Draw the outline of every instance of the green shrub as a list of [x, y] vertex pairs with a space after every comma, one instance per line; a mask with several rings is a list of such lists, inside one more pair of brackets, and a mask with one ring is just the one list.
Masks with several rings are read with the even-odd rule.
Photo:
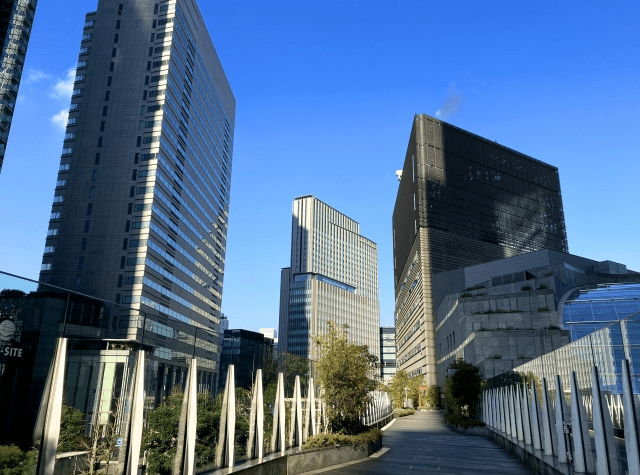
[[400, 417], [403, 417], [415, 414], [415, 409], [407, 408], [409, 409], [394, 409], [394, 414], [397, 414], [399, 418]]
[[462, 426], [463, 428], [476, 427], [476, 426], [480, 427], [485, 426], [484, 422], [477, 420], [471, 419], [467, 417], [459, 415], [454, 414], [449, 412], [446, 412], [443, 417], [446, 422], [455, 426]]
[[305, 449], [336, 446], [342, 446], [365, 447], [370, 443], [374, 443], [383, 437], [383, 433], [380, 429], [374, 428], [356, 435], [350, 435], [330, 433], [325, 433], [310, 437], [307, 440], [301, 448]]
[[427, 389], [426, 394], [426, 403], [433, 408], [440, 407], [441, 395], [441, 388], [436, 385], [432, 385]]
[[7, 446], [0, 446], [0, 473], [3, 475], [28, 475], [33, 471], [37, 458], [37, 450], [31, 450], [25, 452], [15, 445], [9, 445]]

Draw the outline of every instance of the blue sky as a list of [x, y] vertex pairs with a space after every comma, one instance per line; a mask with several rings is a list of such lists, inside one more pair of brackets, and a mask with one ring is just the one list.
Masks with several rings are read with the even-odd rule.
[[[611, 259], [640, 272], [640, 208], [637, 191], [640, 173], [640, 9], [638, 2], [594, 1], [465, 2], [345, 0], [285, 1], [205, 1], [199, 4], [237, 100], [234, 158], [223, 308], [232, 328], [278, 327], [279, 268], [289, 266], [291, 203], [295, 196], [312, 194], [360, 223], [361, 233], [379, 244], [381, 324], [392, 325], [394, 308], [391, 233], [391, 218], [397, 187], [395, 170], [401, 168], [414, 113], [441, 114], [448, 122], [559, 167], [570, 253], [598, 260]], [[35, 279], [38, 275], [64, 132], [59, 122], [70, 101], [69, 72], [76, 64], [84, 13], [96, 9], [96, 0], [39, 1], [0, 183], [0, 200], [4, 213], [0, 235], [0, 269]]]

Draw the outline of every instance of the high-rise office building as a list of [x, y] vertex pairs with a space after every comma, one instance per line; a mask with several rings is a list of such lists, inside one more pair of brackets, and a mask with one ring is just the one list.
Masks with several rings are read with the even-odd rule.
[[281, 283], [279, 333], [279, 349], [317, 361], [319, 354], [311, 337], [327, 331], [327, 323], [332, 321], [339, 325], [345, 324], [349, 326], [348, 337], [351, 342], [361, 345], [367, 345], [371, 354], [379, 356], [379, 301], [378, 286], [377, 245], [360, 234], [358, 223], [312, 196], [307, 195], [295, 199], [293, 203], [291, 254], [291, 267], [282, 269]]
[[3, 45], [0, 54], [0, 173], [2, 167], [20, 82], [36, 8], [38, 0], [0, 0], [0, 41]]
[[396, 372], [396, 340], [395, 336], [396, 332], [395, 327], [380, 327], [380, 347], [381, 351], [380, 356], [380, 375], [383, 382], [388, 383], [393, 380]]
[[[130, 306], [133, 310], [148, 311], [162, 318], [173, 318], [204, 329], [219, 330], [231, 175], [235, 100], [195, 0], [99, 0], [97, 11], [86, 14], [81, 40], [76, 74], [40, 277], [41, 281]], [[126, 332], [131, 339], [137, 336], [127, 315], [114, 315], [107, 326], [115, 332]], [[181, 339], [175, 332], [167, 331], [165, 336]], [[161, 332], [160, 322], [152, 328]]]
[[446, 282], [439, 282], [438, 273], [545, 248], [563, 252], [568, 252], [558, 171], [555, 167], [424, 114], [415, 116], [402, 171], [398, 172], [400, 182], [393, 215], [394, 274], [396, 303], [395, 312], [398, 370], [405, 370], [410, 376], [425, 375], [427, 384], [435, 384], [436, 362], [434, 332], [434, 313], [445, 295], [441, 295], [441, 288], [447, 288]]

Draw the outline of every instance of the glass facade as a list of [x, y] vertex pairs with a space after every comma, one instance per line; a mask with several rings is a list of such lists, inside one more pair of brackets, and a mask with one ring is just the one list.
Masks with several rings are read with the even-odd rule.
[[312, 196], [304, 196], [295, 199], [293, 205], [292, 241], [291, 248], [291, 267], [283, 269], [281, 279], [279, 347], [291, 353], [315, 360], [320, 358], [311, 336], [326, 332], [330, 321], [348, 325], [348, 338], [354, 343], [367, 346], [373, 355], [379, 355], [379, 311], [377, 257], [377, 245], [360, 234], [358, 223]]
[[381, 377], [384, 382], [389, 382], [394, 378], [396, 371], [396, 348], [395, 327], [380, 327], [380, 349], [381, 347], [380, 359]]
[[632, 314], [640, 311], [640, 284], [630, 284], [602, 285], [595, 289], [579, 290], [570, 295], [564, 304], [563, 313], [563, 323], [570, 332], [571, 340], [577, 340], [584, 336], [608, 325], [613, 321], [621, 320]]
[[624, 319], [600, 329], [565, 346], [488, 380], [488, 388], [500, 387], [521, 380], [523, 375], [530, 373], [540, 382], [545, 377], [551, 396], [555, 398], [556, 383], [555, 376], [559, 374], [564, 390], [571, 390], [571, 372], [575, 370], [587, 411], [587, 416], [591, 419], [591, 389], [592, 385], [591, 372], [592, 365], [598, 366], [601, 389], [605, 393], [612, 417], [614, 428], [623, 429], [622, 394], [622, 359], [628, 358], [634, 394], [640, 394], [640, 311]]
[[87, 13], [80, 44], [78, 68], [48, 232], [40, 281], [126, 305], [110, 329], [110, 336], [133, 338], [142, 330], [136, 316], [138, 312], [158, 316], [153, 325], [159, 327], [181, 323], [218, 335], [224, 276], [235, 112], [235, 100], [196, 3], [185, 0], [171, 0], [160, 4], [151, 0], [122, 3], [100, 0], [96, 11]]
[[412, 375], [424, 374], [428, 385], [436, 384], [435, 340], [434, 315], [437, 306], [434, 302], [432, 276], [439, 273], [509, 257], [540, 249], [568, 252], [559, 176], [557, 168], [499, 144], [421, 113], [415, 116], [402, 171], [392, 219], [393, 230], [396, 333], [399, 340], [403, 339], [422, 318], [423, 328], [398, 348], [398, 368]]
[[15, 107], [33, 21], [38, 0], [3, 0], [0, 4], [0, 40], [3, 46], [0, 55], [0, 173], [3, 164], [10, 128]]

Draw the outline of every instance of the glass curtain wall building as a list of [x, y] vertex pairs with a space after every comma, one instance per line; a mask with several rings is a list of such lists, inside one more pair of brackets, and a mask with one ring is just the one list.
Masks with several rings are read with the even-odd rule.
[[379, 314], [377, 245], [360, 234], [358, 223], [312, 196], [305, 196], [294, 199], [291, 250], [291, 267], [282, 269], [281, 282], [279, 332], [279, 348], [290, 353], [316, 360], [319, 356], [311, 337], [327, 331], [329, 321], [349, 326], [348, 336], [351, 342], [368, 347], [371, 354], [379, 356]]
[[398, 347], [398, 369], [406, 371], [411, 377], [424, 373], [428, 385], [435, 384], [434, 308], [432, 282], [434, 274], [545, 248], [568, 252], [558, 171], [555, 167], [424, 114], [415, 116], [403, 167], [398, 173], [400, 182], [392, 220], [393, 228], [396, 338], [404, 343]]
[[380, 359], [381, 377], [383, 382], [387, 383], [394, 379], [396, 371], [396, 348], [395, 327], [380, 327], [380, 349], [381, 347]]
[[571, 341], [576, 340], [599, 329], [609, 325], [613, 321], [621, 320], [636, 312], [640, 312], [640, 283], [602, 285], [597, 288], [582, 290], [577, 290], [568, 297], [563, 308], [563, 324], [570, 332]]
[[38, 0], [0, 0], [0, 40], [3, 46], [0, 55], [0, 171], [1, 173], [13, 115], [15, 107], [33, 21]]
[[[39, 281], [130, 306], [136, 311], [152, 311], [160, 326], [174, 319], [209, 331], [219, 331], [230, 190], [235, 100], [197, 5], [194, 0], [99, 0], [97, 11], [86, 14], [80, 45], [76, 74]], [[109, 317], [109, 336], [137, 339], [141, 330], [133, 313], [127, 310]], [[212, 361], [199, 361], [215, 377], [218, 355]]]

